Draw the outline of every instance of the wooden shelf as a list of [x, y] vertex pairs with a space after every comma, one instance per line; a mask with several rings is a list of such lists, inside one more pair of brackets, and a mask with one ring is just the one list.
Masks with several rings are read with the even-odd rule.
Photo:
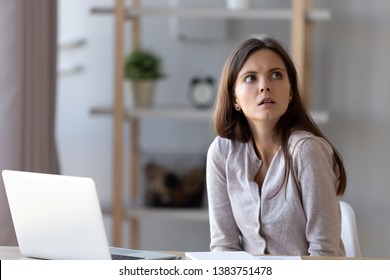
[[[125, 214], [127, 218], [131, 218], [140, 219], [144, 218], [157, 219], [166, 219], [178, 221], [199, 222], [204, 222], [209, 221], [208, 209], [204, 208], [182, 208], [144, 207], [125, 207]], [[102, 211], [103, 215], [112, 215], [112, 207], [106, 206], [102, 207]]]
[[197, 222], [204, 222], [209, 220], [208, 211], [207, 209], [201, 209], [203, 208], [198, 209], [178, 208], [127, 208], [126, 211], [126, 216], [129, 218], [135, 218], [140, 219], [145, 218], [162, 219], [166, 219], [182, 221]]
[[[212, 111], [209, 109], [202, 110], [200, 109], [195, 109], [191, 107], [155, 107], [151, 108], [146, 108], [144, 109], [136, 108], [125, 110], [125, 117], [128, 121], [133, 117], [143, 119], [152, 118], [156, 118], [186, 120], [211, 121], [212, 117]], [[319, 125], [327, 124], [329, 121], [329, 114], [325, 111], [309, 111], [314, 121]], [[112, 115], [114, 111], [112, 107], [95, 107], [91, 109], [91, 114], [98, 115]]]
[[[150, 108], [134, 108], [128, 109], [124, 111], [125, 117], [129, 121], [132, 117], [141, 118], [159, 118], [168, 119], [191, 120], [199, 120], [210, 121], [212, 117], [212, 111], [208, 109], [203, 110], [190, 107], [154, 107]], [[92, 114], [101, 115], [109, 115], [113, 114], [114, 110], [112, 107], [94, 107], [91, 111]]]
[[[222, 8], [218, 9], [212, 8], [207, 9], [191, 8], [139, 8], [135, 9], [126, 9], [126, 18], [131, 19], [146, 16], [174, 17], [197, 18], [206, 18], [243, 19], [252, 19], [260, 20], [258, 19], [273, 20], [292, 20], [292, 11], [290, 8], [268, 9], [270, 8], [261, 9], [257, 8], [248, 10], [230, 10]], [[306, 18], [311, 21], [327, 21], [331, 19], [331, 13], [326, 9], [311, 9], [306, 13]], [[111, 7], [94, 7], [91, 11], [96, 14], [113, 14], [115, 10]]]

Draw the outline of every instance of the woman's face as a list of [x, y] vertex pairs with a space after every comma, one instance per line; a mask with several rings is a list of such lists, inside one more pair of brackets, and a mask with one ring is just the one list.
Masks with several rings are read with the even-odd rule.
[[290, 84], [288, 74], [285, 66], [278, 54], [268, 49], [261, 49], [250, 55], [238, 74], [235, 85], [235, 102], [241, 108], [249, 123], [264, 123], [273, 127], [279, 119], [286, 111], [292, 96], [290, 89]]

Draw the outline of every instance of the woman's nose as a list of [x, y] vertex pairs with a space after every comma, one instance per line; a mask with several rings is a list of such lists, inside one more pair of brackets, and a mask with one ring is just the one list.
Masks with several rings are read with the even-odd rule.
[[271, 89], [268, 87], [261, 87], [260, 90], [261, 93], [266, 92], [271, 92]]
[[263, 81], [259, 83], [259, 92], [263, 93], [266, 92], [271, 92], [271, 90], [270, 85], [265, 81]]

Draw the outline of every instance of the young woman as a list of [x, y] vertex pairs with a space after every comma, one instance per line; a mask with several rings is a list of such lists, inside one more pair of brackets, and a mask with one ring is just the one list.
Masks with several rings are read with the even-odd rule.
[[232, 250], [244, 250], [253, 254], [296, 255], [322, 255], [345, 256], [344, 248], [341, 238], [341, 217], [339, 203], [339, 197], [344, 193], [346, 186], [346, 175], [342, 160], [337, 151], [325, 137], [310, 117], [301, 99], [298, 84], [297, 72], [291, 59], [283, 47], [274, 39], [266, 37], [260, 39], [252, 38], [243, 42], [232, 52], [225, 65], [221, 77], [214, 113], [214, 126], [217, 136], [209, 148], [207, 159], [207, 184], [209, 204], [211, 239], [210, 247], [212, 251]]

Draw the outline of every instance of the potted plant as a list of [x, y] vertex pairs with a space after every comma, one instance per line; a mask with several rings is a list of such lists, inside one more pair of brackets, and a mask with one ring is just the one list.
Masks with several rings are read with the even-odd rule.
[[161, 68], [161, 58], [151, 51], [137, 48], [128, 54], [125, 61], [125, 78], [130, 81], [133, 93], [134, 102], [136, 106], [147, 107], [152, 105], [156, 80], [162, 78], [163, 74]]

